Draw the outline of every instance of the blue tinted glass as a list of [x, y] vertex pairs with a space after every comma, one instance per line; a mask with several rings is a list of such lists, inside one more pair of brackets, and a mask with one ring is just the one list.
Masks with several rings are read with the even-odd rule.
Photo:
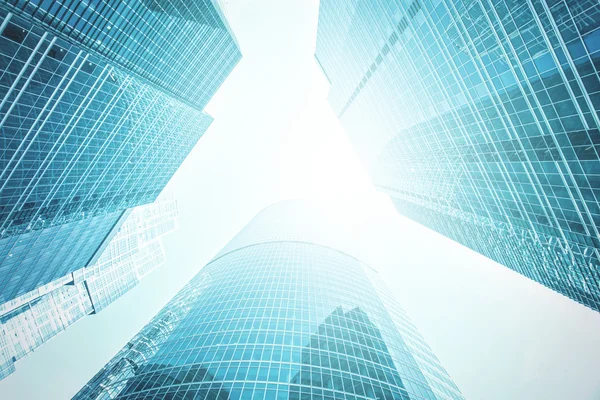
[[74, 399], [140, 399], [163, 398], [241, 399], [464, 399], [459, 391], [428, 346], [373, 270], [356, 259], [340, 251], [314, 242], [319, 233], [305, 236], [300, 232], [307, 226], [309, 231], [320, 226], [300, 217], [292, 224], [279, 213], [287, 203], [281, 203], [262, 212], [212, 261], [76, 395]]
[[320, 7], [316, 56], [331, 84], [329, 100], [379, 188], [390, 195], [401, 213], [584, 305], [600, 311], [600, 157], [600, 89], [597, 36], [600, 31], [600, 5], [594, 0], [539, 2], [508, 1], [396, 0], [390, 2], [322, 0]]

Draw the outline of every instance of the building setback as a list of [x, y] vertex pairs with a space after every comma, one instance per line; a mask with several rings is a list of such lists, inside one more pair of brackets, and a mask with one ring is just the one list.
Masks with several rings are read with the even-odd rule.
[[323, 0], [320, 7], [316, 58], [332, 86], [328, 100], [367, 166], [377, 187], [390, 195], [400, 213], [596, 311], [600, 310], [600, 78], [600, 5], [594, 0], [536, 0], [514, 1], [478, 0], [455, 2], [451, 0], [390, 2]]
[[162, 398], [237, 399], [464, 399], [459, 391], [417, 330], [378, 278], [375, 271], [348, 254], [328, 246], [340, 238], [325, 217], [301, 203], [283, 202], [263, 210], [210, 262], [76, 395], [73, 399], [139, 399]]
[[138, 284], [143, 277], [164, 263], [165, 257], [160, 238], [178, 228], [176, 201], [170, 198], [164, 198], [154, 203], [136, 208], [131, 211], [108, 245], [93, 264], [52, 281], [43, 286], [0, 305], [0, 380], [15, 371], [15, 362], [29, 353], [85, 316], [99, 312]]
[[[91, 263], [107, 243], [126, 209], [153, 202], [213, 120], [202, 109], [242, 56], [216, 4], [205, 2], [176, 3], [176, 8], [166, 8], [156, 1], [107, 1], [89, 2], [0, 2], [0, 236], [0, 302], [8, 301]], [[62, 241], [50, 240], [59, 234]]]

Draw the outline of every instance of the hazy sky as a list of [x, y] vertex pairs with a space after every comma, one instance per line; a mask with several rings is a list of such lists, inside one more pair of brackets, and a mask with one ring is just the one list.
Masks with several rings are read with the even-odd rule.
[[308, 197], [331, 207], [332, 213], [345, 217], [362, 240], [363, 259], [381, 272], [438, 357], [468, 399], [503, 400], [600, 399], [600, 315], [577, 304], [397, 214], [386, 196], [376, 193], [326, 100], [328, 85], [313, 59], [318, 9], [318, 0], [227, 0], [227, 12], [243, 52], [243, 59], [207, 108], [216, 120], [168, 185], [179, 201], [181, 229], [164, 239], [168, 262], [147, 277], [141, 284], [99, 314], [87, 317], [16, 364], [17, 371], [0, 383], [0, 399], [68, 399], [102, 367], [224, 244], [263, 207], [283, 198]]

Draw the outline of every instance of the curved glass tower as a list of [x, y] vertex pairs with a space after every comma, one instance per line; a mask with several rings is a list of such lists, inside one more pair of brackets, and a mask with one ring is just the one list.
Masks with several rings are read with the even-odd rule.
[[330, 246], [343, 242], [333, 226], [327, 225], [321, 215], [300, 203], [284, 202], [265, 209], [240, 233], [131, 341], [77, 394], [74, 399], [401, 399], [464, 399], [458, 389], [408, 318], [379, 281], [375, 271], [350, 255]]

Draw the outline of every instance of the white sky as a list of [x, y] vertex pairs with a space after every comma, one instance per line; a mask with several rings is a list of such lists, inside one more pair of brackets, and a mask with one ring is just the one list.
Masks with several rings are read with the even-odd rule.
[[577, 304], [397, 214], [388, 198], [374, 190], [354, 151], [326, 101], [328, 86], [313, 58], [318, 8], [318, 0], [227, 0], [229, 20], [245, 56], [207, 108], [216, 120], [168, 185], [179, 201], [181, 229], [165, 239], [168, 263], [150, 275], [139, 286], [97, 315], [85, 318], [16, 364], [17, 372], [0, 382], [0, 399], [68, 399], [78, 391], [226, 242], [263, 207], [283, 198], [310, 198], [331, 208], [331, 212], [346, 219], [363, 241], [364, 260], [380, 271], [468, 400], [573, 399], [600, 399], [600, 315]]

